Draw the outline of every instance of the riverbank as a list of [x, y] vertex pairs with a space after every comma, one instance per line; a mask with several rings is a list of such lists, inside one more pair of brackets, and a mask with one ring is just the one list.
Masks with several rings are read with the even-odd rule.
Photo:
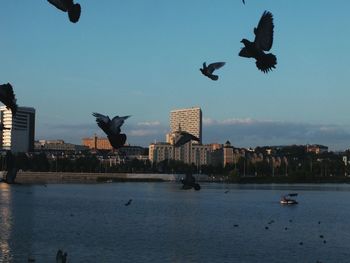
[[[16, 182], [22, 184], [73, 183], [92, 183], [115, 182], [156, 182], [179, 181], [184, 177], [184, 174], [154, 174], [132, 173], [87, 173], [55, 172], [22, 172], [17, 172]], [[270, 184], [274, 183], [279, 184], [298, 184], [321, 183], [350, 183], [350, 177], [322, 177], [306, 178], [284, 177], [238, 177], [210, 176], [199, 174], [194, 176], [198, 182], [209, 182], [241, 184]]]
[[61, 172], [17, 172], [16, 183], [27, 184], [35, 184], [58, 183], [88, 183], [111, 182], [152, 182], [175, 181], [180, 180], [182, 175], [164, 174], [142, 174], [120, 173], [75, 173], [67, 172], [69, 173]]

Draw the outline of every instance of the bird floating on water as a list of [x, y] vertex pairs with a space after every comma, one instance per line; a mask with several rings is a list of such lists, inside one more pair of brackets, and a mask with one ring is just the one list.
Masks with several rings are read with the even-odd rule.
[[129, 199], [127, 203], [125, 203], [125, 206], [129, 206], [131, 204], [132, 200], [133, 199]]
[[66, 263], [67, 261], [67, 255], [66, 251], [64, 254], [63, 252], [60, 248], [57, 252], [56, 257], [56, 263]]

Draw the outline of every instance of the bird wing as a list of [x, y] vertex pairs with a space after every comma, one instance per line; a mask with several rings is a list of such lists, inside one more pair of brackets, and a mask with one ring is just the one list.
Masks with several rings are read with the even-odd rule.
[[111, 131], [110, 130], [110, 123], [111, 121], [109, 117], [95, 112], [91, 114], [95, 117], [96, 117], [96, 121], [99, 127], [108, 135], [109, 135]]
[[181, 146], [188, 142], [192, 140], [199, 141], [199, 138], [187, 132], [181, 132], [180, 135], [176, 141], [175, 140], [174, 146], [177, 147]]
[[225, 65], [225, 62], [214, 62], [216, 63], [212, 63], [208, 65], [208, 71], [211, 75], [216, 69], [218, 69]]
[[263, 50], [268, 51], [271, 49], [273, 42], [273, 36], [274, 30], [273, 17], [272, 13], [266, 11], [265, 10], [258, 24], [257, 28], [254, 28], [255, 38], [255, 44], [258, 48]]
[[9, 83], [1, 85], [0, 86], [0, 100], [6, 107], [11, 109], [12, 113], [12, 115], [15, 115], [18, 107], [16, 101], [15, 94], [14, 94], [12, 85]]
[[73, 2], [73, 0], [46, 0], [57, 8], [65, 12], [67, 11], [69, 6], [68, 3], [69, 2]]
[[120, 128], [123, 124], [125, 120], [129, 118], [131, 116], [125, 116], [119, 117], [121, 116], [116, 116], [112, 119], [111, 123], [111, 127], [110, 127], [113, 133], [116, 134], [121, 132]]
[[239, 53], [239, 56], [248, 58], [252, 57], [247, 48], [243, 47]]

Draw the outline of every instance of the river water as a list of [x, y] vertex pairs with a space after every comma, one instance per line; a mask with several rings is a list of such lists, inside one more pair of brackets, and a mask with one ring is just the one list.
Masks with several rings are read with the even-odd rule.
[[[210, 183], [202, 184], [201, 191], [181, 190], [178, 183], [170, 183], [117, 183], [93, 184], [10, 185], [0, 183], [0, 262], [27, 262], [28, 257], [35, 258], [35, 262], [55, 262], [55, 255], [59, 248], [68, 252], [68, 262], [279, 262], [345, 262], [350, 262], [350, 185], [234, 185]], [[279, 204], [280, 196], [289, 192], [297, 192], [299, 204], [294, 206], [283, 206]], [[124, 206], [130, 198], [132, 204]]]

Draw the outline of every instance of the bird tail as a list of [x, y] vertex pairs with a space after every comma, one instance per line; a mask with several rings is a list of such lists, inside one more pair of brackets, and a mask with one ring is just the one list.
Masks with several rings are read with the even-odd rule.
[[265, 54], [257, 59], [256, 64], [259, 70], [264, 71], [262, 72], [267, 73], [274, 68], [275, 68], [276, 63], [277, 65], [277, 60], [276, 56], [271, 53], [267, 54]]
[[70, 9], [68, 11], [69, 20], [73, 23], [79, 22], [78, 21], [80, 17], [81, 12], [81, 8], [80, 4], [75, 4], [73, 5], [72, 5]]
[[218, 80], [218, 76], [216, 75], [209, 75], [208, 77], [213, 80]]

